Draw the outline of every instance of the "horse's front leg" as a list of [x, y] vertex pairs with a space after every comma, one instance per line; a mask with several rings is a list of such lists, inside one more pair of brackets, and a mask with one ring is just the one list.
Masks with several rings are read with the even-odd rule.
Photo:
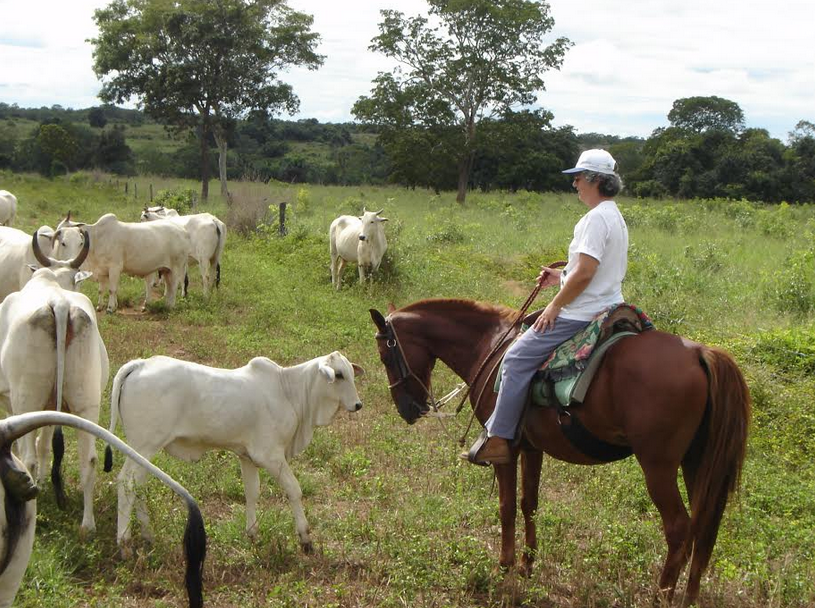
[[532, 566], [537, 553], [537, 544], [536, 525], [534, 519], [538, 506], [538, 496], [541, 473], [543, 452], [524, 450], [521, 456], [521, 486], [522, 490], [521, 507], [525, 525], [525, 546], [522, 558], [522, 572], [528, 577], [531, 573]]
[[512, 462], [504, 465], [494, 465], [495, 474], [498, 482], [499, 500], [499, 509], [501, 524], [501, 549], [499, 562], [501, 567], [506, 568], [513, 567], [515, 560], [515, 524], [517, 509], [516, 489], [517, 485], [517, 458], [513, 458]]

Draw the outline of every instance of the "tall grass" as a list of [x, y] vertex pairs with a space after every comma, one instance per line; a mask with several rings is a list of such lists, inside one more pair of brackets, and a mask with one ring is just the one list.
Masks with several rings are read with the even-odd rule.
[[[401, 306], [425, 297], [466, 297], [517, 306], [527, 297], [541, 264], [565, 258], [573, 226], [585, 209], [574, 196], [472, 192], [465, 207], [457, 206], [453, 195], [386, 187], [351, 188], [235, 182], [231, 207], [217, 197], [200, 208], [231, 220], [220, 291], [207, 301], [200, 296], [200, 277], [192, 272], [190, 296], [171, 311], [133, 312], [141, 304], [142, 281], [126, 279], [120, 297], [125, 309], [99, 318], [114, 373], [128, 359], [162, 353], [219, 367], [235, 367], [260, 354], [287, 366], [338, 349], [368, 371], [358, 384], [365, 407], [356, 415], [341, 414], [333, 426], [318, 430], [309, 449], [293, 462], [318, 551], [313, 556], [300, 554], [288, 503], [272, 479], [259, 505], [259, 539], [252, 543], [243, 535], [243, 496], [237, 459], [228, 453], [210, 453], [195, 465], [158, 455], [156, 462], [188, 487], [201, 504], [210, 538], [204, 594], [209, 606], [650, 606], [666, 550], [659, 520], [634, 459], [600, 467], [579, 467], [545, 459], [538, 520], [541, 551], [530, 579], [496, 569], [500, 522], [490, 472], [458, 461], [456, 438], [463, 432], [468, 416], [407, 426], [396, 415], [375, 345], [368, 309]], [[815, 324], [813, 320], [813, 207], [759, 207], [748, 202], [631, 200], [619, 199], [630, 227], [631, 251], [624, 295], [650, 313], [658, 328], [730, 349], [746, 373], [756, 405], [740, 499], [728, 509], [702, 592], [704, 605], [731, 607], [815, 605], [815, 416], [811, 405], [815, 394]], [[160, 485], [148, 483], [145, 493], [157, 533], [154, 546], [138, 545], [138, 558], [121, 562], [115, 558], [116, 479], [99, 473], [96, 504], [99, 530], [87, 543], [78, 541], [81, 500], [69, 432], [68, 512], [58, 511], [49, 486], [41, 493], [35, 554], [18, 598], [18, 606], [183, 606], [180, 540], [184, 511]], [[56, 223], [68, 208], [88, 222], [109, 211], [134, 222], [144, 201], [103, 176], [79, 176], [51, 181], [4, 173], [0, 185], [19, 197], [19, 228]], [[384, 210], [389, 250], [374, 282], [361, 286], [354, 267], [346, 271], [341, 291], [331, 288], [327, 237], [329, 222], [340, 213], [360, 214], [363, 208]], [[437, 393], [446, 392], [458, 380], [442, 366], [433, 374]], [[288, 203], [287, 237], [277, 237], [277, 204]], [[82, 289], [95, 301], [95, 285], [88, 281]], [[146, 193], [147, 178], [138, 182], [138, 194]], [[104, 404], [101, 424], [108, 424], [108, 407]], [[196, 184], [173, 181], [167, 188]]]

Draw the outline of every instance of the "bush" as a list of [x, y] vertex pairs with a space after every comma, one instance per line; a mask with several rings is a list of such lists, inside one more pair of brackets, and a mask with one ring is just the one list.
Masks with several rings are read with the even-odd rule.
[[193, 211], [196, 194], [195, 189], [180, 187], [179, 188], [159, 191], [152, 202], [156, 206], [162, 206], [174, 209], [181, 215], [185, 215]]

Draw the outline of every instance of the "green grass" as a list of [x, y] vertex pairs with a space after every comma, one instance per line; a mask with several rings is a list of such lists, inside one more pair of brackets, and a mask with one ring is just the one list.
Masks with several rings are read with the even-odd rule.
[[[201, 208], [226, 219], [237, 217], [239, 207], [251, 207], [268, 225], [245, 233], [230, 222], [220, 291], [207, 302], [200, 296], [200, 276], [191, 272], [191, 295], [174, 309], [140, 314], [143, 282], [126, 278], [120, 296], [126, 310], [99, 318], [110, 357], [112, 373], [131, 358], [165, 354], [220, 367], [235, 367], [260, 354], [287, 366], [339, 349], [368, 372], [357, 384], [365, 406], [357, 415], [341, 414], [332, 426], [317, 430], [310, 448], [293, 462], [317, 549], [313, 556], [301, 555], [287, 501], [273, 480], [263, 473], [265, 491], [258, 507], [260, 533], [255, 543], [245, 538], [243, 496], [237, 459], [228, 453], [211, 453], [193, 465], [160, 454], [154, 461], [184, 484], [200, 502], [210, 541], [205, 573], [205, 604], [219, 607], [348, 606], [650, 606], [665, 552], [659, 516], [649, 498], [635, 459], [600, 467], [576, 467], [545, 458], [538, 515], [540, 554], [530, 579], [497, 570], [500, 527], [490, 471], [459, 462], [457, 441], [468, 421], [467, 411], [443, 423], [430, 419], [408, 428], [396, 413], [374, 342], [368, 309], [401, 306], [425, 297], [467, 297], [519, 307], [529, 293], [541, 264], [564, 258], [574, 223], [585, 210], [573, 195], [470, 193], [466, 207], [456, 206], [453, 195], [386, 187], [352, 188], [250, 183], [231, 184], [236, 203], [229, 209], [212, 183], [212, 200]], [[635, 200], [622, 197], [619, 203], [630, 224], [631, 254], [624, 295], [650, 313], [657, 327], [725, 348], [734, 353], [750, 384], [755, 409], [741, 494], [726, 512], [710, 568], [701, 585], [704, 605], [728, 607], [802, 607], [815, 605], [815, 415], [811, 406], [815, 395], [815, 293], [812, 286], [815, 207], [760, 208], [744, 202]], [[36, 550], [17, 601], [17, 606], [184, 606], [180, 544], [185, 515], [180, 502], [156, 481], [145, 491], [157, 536], [152, 548], [138, 543], [137, 557], [124, 563], [115, 557], [116, 477], [99, 472], [96, 494], [97, 535], [83, 544], [78, 537], [81, 508], [72, 434], [68, 431], [67, 481], [70, 509], [60, 512], [47, 485], [40, 496]], [[19, 198], [18, 227], [27, 230], [57, 222], [67, 209], [89, 223], [108, 211], [135, 221], [150, 191], [195, 183], [145, 177], [125, 184], [97, 174], [50, 181], [5, 173], [0, 181]], [[347, 269], [339, 294], [330, 285], [327, 227], [339, 213], [360, 213], [363, 207], [386, 210], [389, 251], [373, 284], [359, 285], [355, 266]], [[459, 380], [441, 365], [434, 374], [435, 391], [445, 393]], [[288, 202], [288, 237], [276, 237], [276, 206]], [[89, 280], [82, 289], [96, 302], [96, 284]], [[100, 424], [108, 424], [108, 404], [104, 402]]]

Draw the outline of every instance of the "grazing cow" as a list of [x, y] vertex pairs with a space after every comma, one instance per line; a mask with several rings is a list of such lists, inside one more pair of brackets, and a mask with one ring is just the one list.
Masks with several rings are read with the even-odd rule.
[[50, 227], [42, 226], [33, 236], [12, 227], [0, 227], [0, 303], [10, 294], [23, 288], [30, 279], [37, 266], [49, 267], [57, 273], [60, 284], [64, 289], [74, 290], [81, 281], [89, 277], [91, 273], [77, 270], [87, 254], [81, 246], [73, 259], [63, 261], [48, 257], [52, 247], [50, 236], [54, 232]]
[[[189, 262], [198, 264], [201, 272], [204, 297], [208, 295], [213, 284], [218, 288], [220, 281], [220, 260], [224, 249], [226, 237], [226, 227], [224, 223], [212, 214], [204, 213], [189, 215], [179, 215], [173, 210], [168, 210], [162, 207], [144, 208], [141, 216], [141, 221], [152, 221], [166, 218], [184, 228], [190, 237], [192, 249], [190, 255]], [[183, 295], [186, 296], [186, 279]]]
[[337, 218], [330, 225], [330, 247], [332, 283], [338, 291], [341, 285], [341, 276], [347, 262], [357, 262], [360, 282], [364, 281], [376, 271], [387, 248], [387, 244], [382, 223], [389, 220], [378, 216], [383, 211], [370, 212], [363, 210], [363, 215], [359, 217], [344, 215]]
[[10, 417], [0, 421], [0, 608], [11, 607], [22, 580], [32, 552], [36, 522], [36, 497], [38, 490], [25, 467], [11, 452], [11, 443], [23, 436], [34, 432], [45, 425], [65, 425], [95, 435], [113, 445], [167, 485], [183, 499], [188, 509], [188, 515], [184, 538], [184, 550], [186, 562], [186, 589], [190, 608], [199, 608], [203, 606], [202, 587], [202, 572], [206, 549], [206, 535], [199, 507], [186, 489], [115, 436], [104, 429], [82, 418], [69, 414], [53, 412], [39, 412]]
[[0, 225], [9, 226], [15, 221], [17, 209], [17, 200], [15, 196], [6, 190], [0, 190]]
[[[57, 274], [49, 268], [39, 268], [22, 290], [9, 295], [0, 306], [0, 403], [14, 415], [46, 409], [66, 409], [92, 422], [97, 422], [102, 393], [109, 377], [109, 364], [107, 351], [99, 333], [94, 308], [86, 295], [62, 289], [58, 282]], [[82, 533], [94, 531], [93, 499], [96, 453], [93, 438], [83, 433], [78, 433], [78, 451], [84, 499]], [[38, 439], [32, 434], [20, 439], [20, 454], [25, 467], [42, 482], [54, 430], [49, 427], [42, 430]], [[61, 434], [57, 433], [51, 476], [59, 504], [64, 506], [64, 497], [59, 469], [62, 456]]]
[[[133, 360], [121, 367], [114, 379], [111, 395], [111, 433], [120, 416], [125, 436], [134, 448], [149, 459], [162, 448], [171, 455], [189, 461], [198, 460], [208, 449], [227, 449], [239, 456], [246, 498], [246, 532], [251, 537], [256, 534], [256, 504], [259, 494], [259, 467], [265, 468], [285, 492], [292, 508], [301, 545], [306, 553], [313, 549], [301, 500], [302, 491], [287, 461], [308, 446], [315, 427], [329, 425], [340, 407], [357, 412], [362, 406], [353, 379], [364, 372], [337, 351], [301, 364], [285, 368], [264, 357], [253, 358], [246, 366], [233, 370], [219, 369], [162, 356]], [[136, 499], [134, 487], [143, 475], [129, 462], [125, 462], [118, 479], [118, 543], [125, 546], [130, 537], [130, 517]], [[136, 512], [144, 535], [151, 536], [146, 512], [139, 502]], [[105, 471], [111, 468], [110, 454], [106, 452]]]
[[109, 288], [107, 311], [113, 313], [118, 305], [117, 294], [120, 277], [122, 273], [145, 278], [145, 299], [142, 310], [146, 309], [152, 295], [150, 277], [155, 272], [161, 270], [165, 278], [165, 302], [170, 309], [174, 306], [176, 291], [185, 274], [186, 265], [191, 249], [190, 239], [185, 230], [169, 220], [141, 223], [120, 222], [114, 214], [105, 214], [94, 224], [88, 225], [70, 221], [70, 215], [58, 225], [55, 235], [54, 254], [60, 259], [72, 258], [83, 242], [80, 227], [90, 235], [91, 248], [85, 264], [99, 283], [99, 294], [97, 310], [102, 310], [104, 291]]

